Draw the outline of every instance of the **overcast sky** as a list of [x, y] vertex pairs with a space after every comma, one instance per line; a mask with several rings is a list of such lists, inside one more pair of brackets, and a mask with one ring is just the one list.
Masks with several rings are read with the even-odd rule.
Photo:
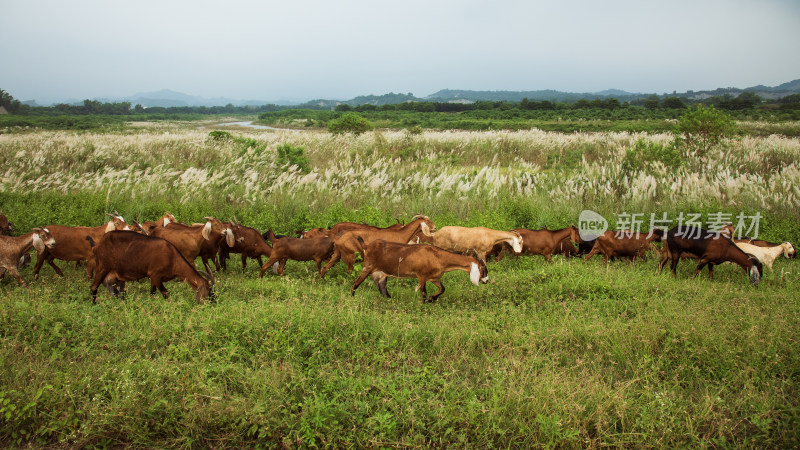
[[634, 92], [653, 93], [780, 84], [800, 77], [800, 0], [544, 0], [403, 0], [294, 0], [266, 1], [142, 0], [128, 1], [0, 0], [0, 87], [19, 100], [36, 99], [40, 104], [67, 99], [110, 98], [166, 89], [199, 96], [265, 100], [349, 99], [359, 95], [411, 92], [420, 98], [442, 89], [495, 90], [532, 90], [551, 89], [573, 92], [594, 92], [611, 88]]

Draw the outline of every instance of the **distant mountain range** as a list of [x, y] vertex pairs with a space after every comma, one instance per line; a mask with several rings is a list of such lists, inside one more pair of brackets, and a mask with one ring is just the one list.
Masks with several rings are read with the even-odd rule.
[[[589, 100], [615, 98], [623, 103], [653, 96], [661, 98], [673, 96], [694, 100], [698, 100], [727, 94], [736, 96], [744, 92], [752, 92], [766, 99], [775, 99], [785, 96], [800, 93], [800, 78], [774, 87], [760, 85], [743, 89], [730, 87], [703, 91], [688, 91], [684, 93], [659, 94], [651, 93], [632, 93], [617, 89], [611, 89], [590, 93], [575, 93], [552, 90], [518, 91], [481, 91], [444, 89], [424, 97], [415, 97], [412, 93], [404, 94], [363, 95], [349, 100], [321, 99], [313, 100], [302, 103], [295, 100], [278, 100], [274, 101], [233, 99], [221, 97], [211, 98], [190, 95], [166, 89], [154, 92], [144, 92], [121, 98], [96, 98], [92, 100], [109, 103], [120, 102], [129, 102], [133, 105], [140, 104], [146, 107], [225, 106], [230, 104], [236, 106], [261, 106], [267, 104], [316, 108], [334, 108], [339, 105], [346, 104], [352, 106], [371, 104], [377, 106], [414, 101], [449, 102], [469, 103], [479, 101], [503, 101], [518, 102], [525, 98], [531, 101], [573, 102], [582, 99]], [[64, 102], [71, 104], [82, 104], [84, 100], [72, 100]], [[22, 102], [32, 106], [40, 106], [33, 100]]]

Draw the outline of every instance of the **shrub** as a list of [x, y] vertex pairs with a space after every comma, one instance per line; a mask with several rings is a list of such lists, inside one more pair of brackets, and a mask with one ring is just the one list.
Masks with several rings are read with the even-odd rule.
[[208, 138], [211, 140], [215, 140], [219, 141], [230, 140], [233, 138], [231, 134], [229, 132], [216, 130], [212, 131], [208, 134]]
[[305, 149], [304, 147], [294, 147], [287, 143], [277, 147], [277, 155], [276, 164], [285, 171], [292, 165], [297, 166], [301, 172], [306, 173], [310, 172], [310, 165], [308, 160], [304, 153]]
[[344, 114], [339, 118], [332, 121], [328, 124], [328, 131], [334, 134], [342, 134], [351, 133], [355, 135], [359, 135], [374, 128], [364, 117], [356, 113], [349, 112]]
[[677, 131], [682, 136], [684, 141], [692, 150], [696, 150], [699, 155], [707, 153], [710, 148], [717, 144], [725, 137], [731, 134], [735, 131], [735, 125], [733, 119], [727, 114], [712, 107], [707, 107], [699, 104], [695, 110], [690, 110], [681, 117], [678, 124]]

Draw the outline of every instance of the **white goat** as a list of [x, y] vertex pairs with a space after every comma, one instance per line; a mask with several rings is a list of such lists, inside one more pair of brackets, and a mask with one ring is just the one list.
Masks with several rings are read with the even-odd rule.
[[795, 255], [795, 250], [791, 243], [785, 242], [777, 246], [771, 247], [761, 247], [743, 242], [741, 243], [736, 243], [736, 246], [746, 253], [755, 256], [762, 264], [767, 266], [772, 271], [774, 262], [782, 252], [787, 259]]

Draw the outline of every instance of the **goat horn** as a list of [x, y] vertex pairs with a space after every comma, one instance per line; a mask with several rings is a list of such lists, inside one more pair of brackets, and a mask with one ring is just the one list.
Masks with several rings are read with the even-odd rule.
[[206, 277], [209, 282], [210, 285], [213, 285], [215, 282], [215, 278], [210, 272], [200, 271], [198, 272], [200, 273]]

